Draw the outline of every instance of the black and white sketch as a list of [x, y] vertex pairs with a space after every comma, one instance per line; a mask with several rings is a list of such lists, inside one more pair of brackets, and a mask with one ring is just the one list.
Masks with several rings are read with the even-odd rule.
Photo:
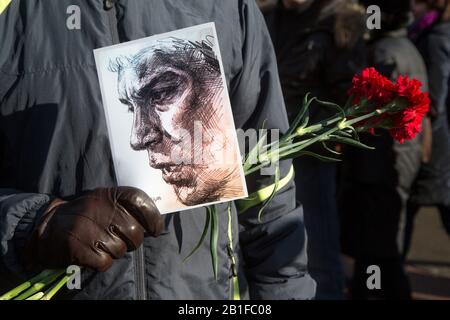
[[119, 184], [130, 185], [141, 188], [154, 198], [161, 212], [166, 213], [202, 205], [241, 198], [247, 195], [232, 114], [221, 63], [214, 24], [211, 23], [96, 50], [95, 54], [115, 166]]

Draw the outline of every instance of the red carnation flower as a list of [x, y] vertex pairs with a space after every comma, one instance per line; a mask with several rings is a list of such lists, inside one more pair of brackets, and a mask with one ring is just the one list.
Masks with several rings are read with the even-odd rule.
[[353, 79], [353, 87], [349, 90], [349, 95], [353, 96], [353, 104], [359, 104], [364, 99], [373, 102], [372, 105], [373, 110], [384, 105], [392, 100], [395, 96], [396, 87], [391, 81], [377, 72], [372, 66], [371, 68], [367, 68], [362, 71], [361, 75], [356, 75]]
[[349, 111], [351, 118], [378, 110], [383, 111], [378, 114], [358, 124], [359, 127], [370, 127], [369, 131], [373, 133], [373, 128], [377, 127], [387, 129], [392, 137], [401, 143], [405, 140], [413, 139], [421, 130], [421, 124], [423, 118], [429, 110], [430, 101], [427, 93], [421, 92], [421, 82], [415, 79], [410, 79], [406, 76], [399, 76], [396, 83], [381, 75], [373, 68], [367, 68], [362, 71], [361, 75], [356, 75], [353, 79], [353, 85], [348, 94], [353, 97], [353, 109]]
[[420, 89], [422, 85], [421, 82], [415, 79], [410, 79], [406, 76], [399, 76], [397, 80], [397, 97], [406, 99], [408, 103], [404, 109], [393, 115], [393, 122], [392, 127], [389, 131], [392, 137], [401, 143], [405, 140], [412, 140], [421, 130], [421, 126], [423, 118], [429, 111], [430, 100], [427, 93], [421, 92]]

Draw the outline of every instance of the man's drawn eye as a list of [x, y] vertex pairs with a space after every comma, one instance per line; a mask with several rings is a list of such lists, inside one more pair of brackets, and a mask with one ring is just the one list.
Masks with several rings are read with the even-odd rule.
[[131, 102], [125, 99], [119, 99], [120, 102], [128, 107], [128, 112], [134, 112], [134, 108], [132, 104], [130, 103]]
[[148, 105], [162, 112], [167, 111], [176, 101], [176, 99], [180, 98], [186, 90], [188, 86], [188, 81], [186, 77], [172, 71], [166, 71], [153, 78], [149, 83], [144, 86], [137, 92], [132, 95], [132, 97], [139, 105], [143, 104]]
[[151, 103], [157, 105], [161, 105], [169, 103], [177, 96], [178, 92], [176, 87], [174, 86], [170, 86], [157, 91], [154, 91], [151, 97]]

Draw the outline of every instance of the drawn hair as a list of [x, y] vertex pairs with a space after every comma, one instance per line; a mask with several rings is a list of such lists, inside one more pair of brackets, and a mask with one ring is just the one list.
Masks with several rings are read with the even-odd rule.
[[190, 41], [173, 37], [161, 40], [155, 45], [143, 49], [133, 56], [120, 56], [110, 60], [108, 69], [112, 72], [120, 73], [125, 67], [131, 67], [138, 71], [139, 78], [143, 78], [148, 71], [148, 66], [149, 52], [153, 53], [149, 56], [153, 59], [153, 64], [171, 66], [184, 71], [191, 75], [193, 78], [207, 83], [220, 77], [220, 66], [219, 61], [213, 49], [212, 36], [208, 36], [200, 41]]
[[[190, 84], [189, 106], [177, 120], [183, 123], [190, 123], [194, 119], [200, 121], [205, 128], [209, 129], [220, 128], [221, 109], [213, 107], [221, 103], [224, 86], [219, 60], [214, 50], [214, 40], [212, 36], [207, 36], [200, 41], [192, 41], [171, 37], [159, 41], [153, 45], [143, 48], [135, 54], [127, 56], [121, 55], [110, 60], [108, 70], [118, 74], [118, 85], [119, 95], [125, 101], [134, 101], [134, 110], [149, 101], [154, 93], [144, 85], [144, 90], [135, 90], [134, 84], [138, 82], [138, 87], [157, 74], [167, 74], [163, 71], [176, 69], [189, 78]], [[228, 186], [229, 182], [239, 180], [240, 172], [234, 167], [231, 171], [211, 170], [206, 173], [198, 173], [177, 183], [172, 183], [179, 188], [186, 187], [196, 189], [190, 196], [182, 199], [179, 190], [174, 189], [178, 199], [185, 205], [192, 205], [217, 200], [230, 194], [234, 196], [240, 194], [240, 188]], [[170, 136], [158, 122], [158, 115], [153, 113], [152, 108], [146, 108], [151, 116], [147, 117], [150, 121], [141, 125], [153, 126], [151, 130], [142, 130], [142, 132], [152, 132], [152, 135], [146, 133], [146, 138], [151, 137], [131, 146], [136, 151], [158, 147], [164, 137]], [[175, 81], [169, 88], [183, 88], [183, 82], [169, 77], [164, 80], [162, 75], [157, 81]], [[133, 80], [129, 80], [125, 75], [125, 70], [131, 71]], [[149, 80], [149, 86], [153, 85], [152, 80]], [[197, 190], [198, 182], [202, 187]]]

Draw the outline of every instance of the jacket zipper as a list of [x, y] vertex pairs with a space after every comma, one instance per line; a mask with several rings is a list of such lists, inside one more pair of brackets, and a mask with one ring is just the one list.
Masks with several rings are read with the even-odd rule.
[[[145, 279], [145, 266], [143, 244], [133, 252], [133, 260], [135, 284], [136, 289], [135, 294], [136, 300], [146, 300]], [[111, 34], [112, 44], [116, 44], [120, 43], [117, 25], [118, 21], [117, 16], [116, 4], [119, 0], [104, 0], [104, 8], [108, 15], [108, 20], [110, 28]]]
[[142, 245], [135, 251], [134, 258], [134, 269], [136, 284], [136, 299], [139, 300], [146, 300], [147, 296], [146, 297], [145, 282], [145, 275], [144, 254], [143, 245]]

